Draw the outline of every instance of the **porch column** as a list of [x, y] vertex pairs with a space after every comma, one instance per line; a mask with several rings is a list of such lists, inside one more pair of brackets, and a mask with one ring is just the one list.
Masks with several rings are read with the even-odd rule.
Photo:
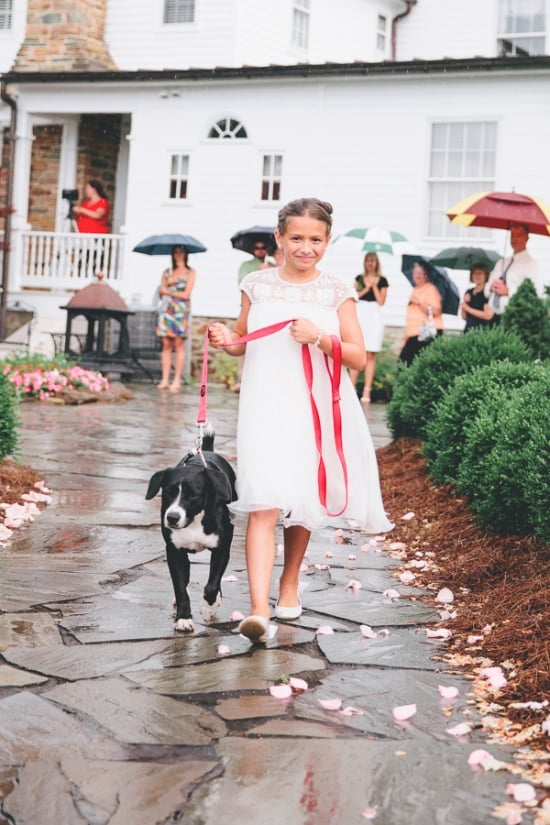
[[28, 197], [30, 178], [31, 155], [33, 138], [32, 131], [32, 120], [26, 111], [18, 109], [13, 185], [13, 204], [14, 211], [11, 221], [11, 247], [9, 265], [9, 294], [20, 290], [21, 276], [23, 269], [23, 246], [20, 233], [31, 228], [28, 222]]

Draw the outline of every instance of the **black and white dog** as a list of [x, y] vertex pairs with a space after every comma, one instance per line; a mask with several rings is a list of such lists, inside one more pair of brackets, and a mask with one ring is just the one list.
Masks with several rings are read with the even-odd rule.
[[190, 576], [190, 563], [188, 554], [208, 548], [211, 552], [209, 576], [204, 590], [200, 613], [205, 620], [212, 620], [221, 603], [221, 580], [229, 560], [233, 529], [227, 505], [236, 498], [235, 475], [233, 468], [225, 459], [213, 451], [214, 443], [213, 432], [209, 431], [204, 437], [202, 447], [203, 460], [198, 452], [190, 452], [177, 465], [154, 473], [150, 480], [145, 498], [152, 499], [162, 488], [161, 517], [161, 527], [166, 546], [167, 560], [174, 588], [176, 607], [175, 630], [189, 632], [194, 630], [188, 587]]

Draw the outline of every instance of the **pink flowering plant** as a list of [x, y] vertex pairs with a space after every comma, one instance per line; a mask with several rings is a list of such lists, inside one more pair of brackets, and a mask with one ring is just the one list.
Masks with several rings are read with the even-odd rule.
[[4, 360], [2, 371], [9, 381], [13, 383], [19, 395], [26, 398], [35, 398], [41, 400], [55, 396], [67, 389], [98, 393], [108, 391], [110, 387], [108, 379], [100, 373], [82, 368], [79, 364], [69, 360], [64, 356], [57, 355], [52, 359], [40, 354], [31, 355], [24, 353], [10, 355]]

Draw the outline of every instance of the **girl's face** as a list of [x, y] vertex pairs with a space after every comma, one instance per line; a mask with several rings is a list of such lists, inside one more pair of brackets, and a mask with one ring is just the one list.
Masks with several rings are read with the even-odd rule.
[[474, 268], [471, 273], [471, 282], [478, 288], [482, 288], [485, 286], [487, 279], [484, 269]]
[[327, 226], [323, 221], [307, 216], [294, 216], [287, 220], [285, 231], [283, 235], [276, 230], [275, 235], [284, 255], [285, 261], [285, 271], [304, 276], [316, 274], [316, 267], [322, 258], [330, 240], [330, 236], [327, 231]]
[[373, 256], [367, 256], [365, 260], [365, 267], [367, 272], [373, 273], [377, 270], [377, 259]]

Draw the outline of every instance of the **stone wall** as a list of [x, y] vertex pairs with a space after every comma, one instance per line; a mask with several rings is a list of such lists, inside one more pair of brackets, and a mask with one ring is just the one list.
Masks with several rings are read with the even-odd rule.
[[31, 163], [28, 212], [28, 220], [33, 230], [44, 231], [55, 231], [56, 209], [62, 130], [62, 125], [34, 126]]
[[111, 208], [112, 216], [115, 193], [115, 183], [121, 128], [121, 115], [105, 114], [82, 115], [79, 126], [79, 137], [76, 186], [82, 198], [85, 182], [90, 179], [97, 179], [104, 185]]
[[106, 0], [66, 0], [62, 3], [57, 0], [28, 0], [25, 37], [12, 68], [17, 71], [87, 71], [117, 68], [104, 42], [106, 7]]

